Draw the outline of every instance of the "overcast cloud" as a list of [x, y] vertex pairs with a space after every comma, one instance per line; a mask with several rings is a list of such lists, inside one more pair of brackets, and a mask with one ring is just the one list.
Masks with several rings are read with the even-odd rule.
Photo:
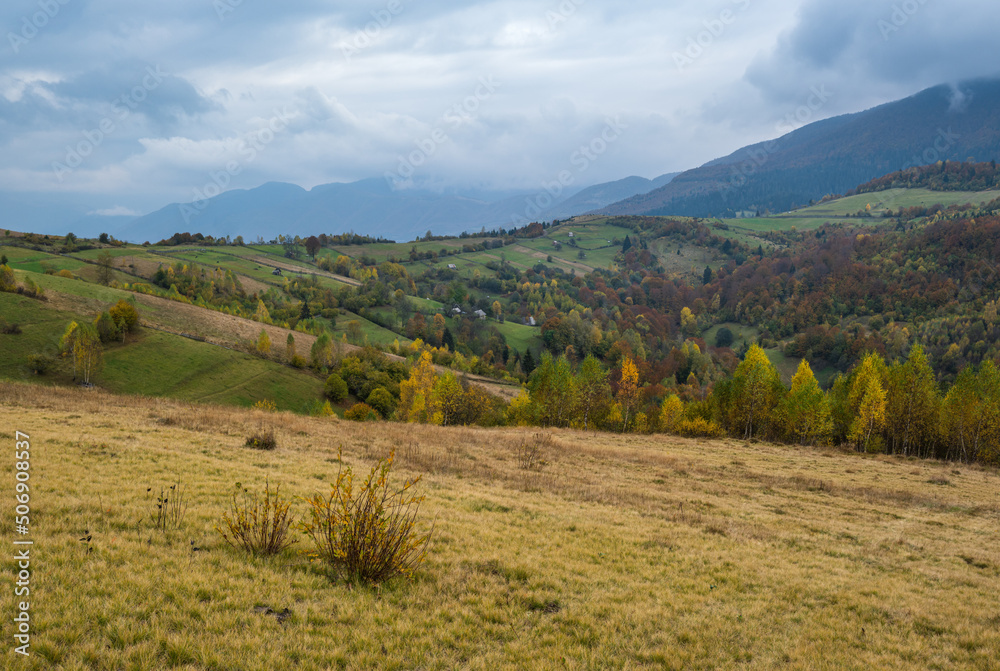
[[[812, 120], [865, 109], [936, 84], [998, 74], [994, 33], [1000, 22], [1000, 4], [984, 0], [903, 0], [735, 0], [619, 3], [601, 0], [457, 2], [402, 0], [359, 2], [232, 0], [175, 0], [159, 3], [124, 0], [6, 0], [0, 9], [0, 191], [101, 194], [101, 212], [148, 212], [170, 202], [195, 200], [197, 190], [218, 176], [230, 188], [250, 188], [268, 181], [289, 181], [308, 188], [323, 183], [389, 176], [403, 189], [411, 183], [499, 189], [535, 189], [567, 169], [581, 186], [636, 174], [648, 177], [691, 168], [748, 144], [779, 135], [779, 123], [822, 86], [830, 94]], [[591, 145], [601, 150], [583, 167], [572, 158], [578, 149]]]

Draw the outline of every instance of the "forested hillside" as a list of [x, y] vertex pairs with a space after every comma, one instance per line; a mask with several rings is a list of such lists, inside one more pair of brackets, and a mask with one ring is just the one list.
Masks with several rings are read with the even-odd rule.
[[[1000, 454], [1000, 393], [994, 365], [1000, 355], [1000, 272], [1000, 200], [983, 202], [985, 192], [947, 190], [952, 205], [909, 205], [904, 191], [875, 210], [869, 203], [849, 218], [823, 217], [839, 200], [797, 212], [795, 222], [822, 220], [807, 230], [774, 218], [756, 229], [717, 220], [653, 217], [584, 218], [452, 237], [428, 235], [408, 244], [355, 235], [244, 241], [181, 232], [155, 245], [130, 246], [108, 237], [93, 241], [31, 235], [6, 237], [0, 288], [22, 301], [3, 313], [33, 319], [49, 294], [65, 309], [68, 294], [94, 296], [67, 321], [27, 340], [16, 335], [21, 325], [5, 318], [4, 350], [14, 353], [6, 373], [69, 382], [87, 364], [86, 380], [102, 381], [99, 358], [86, 353], [108, 351], [108, 379], [126, 379], [119, 366], [129, 347], [142, 347], [144, 325], [170, 330], [173, 322], [149, 311], [161, 301], [191, 310], [182, 334], [239, 351], [285, 371], [318, 392], [307, 401], [301, 393], [278, 402], [302, 412], [447, 424], [530, 424], [782, 440], [848, 443], [859, 449], [995, 462]], [[996, 186], [994, 165], [938, 163], [863, 185], [846, 202], [863, 204], [866, 193], [908, 185], [930, 188]], [[223, 337], [208, 315], [233, 321], [239, 337]], [[130, 327], [119, 314], [131, 304], [147, 314]], [[861, 426], [861, 408], [882, 408]], [[266, 404], [275, 400], [261, 395], [241, 398]], [[903, 431], [892, 422], [918, 420]]]

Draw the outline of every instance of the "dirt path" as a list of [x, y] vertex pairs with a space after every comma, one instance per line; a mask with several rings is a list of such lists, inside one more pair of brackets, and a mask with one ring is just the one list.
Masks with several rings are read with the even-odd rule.
[[291, 264], [273, 258], [257, 257], [246, 257], [246, 259], [264, 266], [275, 268], [279, 268], [283, 271], [293, 272], [297, 274], [308, 275], [314, 274], [318, 276], [324, 277], [353, 286], [360, 286], [361, 282], [349, 277], [327, 272], [318, 268], [304, 267]]
[[[569, 261], [559, 257], [554, 257], [553, 264], [561, 267], [565, 270], [574, 269], [587, 273], [593, 272], [594, 267], [581, 263]], [[532, 257], [545, 261], [549, 255], [543, 252], [519, 245], [512, 245], [511, 249], [518, 252], [531, 255]]]

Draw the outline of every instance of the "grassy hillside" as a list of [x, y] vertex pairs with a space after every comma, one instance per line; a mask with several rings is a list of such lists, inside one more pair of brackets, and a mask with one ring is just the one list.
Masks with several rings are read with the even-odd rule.
[[[27, 669], [183, 668], [188, 669], [581, 669], [993, 669], [1000, 654], [1000, 614], [994, 597], [1000, 584], [998, 473], [970, 467], [758, 444], [519, 430], [468, 430], [406, 425], [350, 425], [334, 420], [110, 396], [98, 391], [58, 390], [0, 382], [3, 439], [11, 446], [15, 429], [31, 435], [31, 535], [41, 559], [32, 564], [32, 657], [23, 660], [5, 645], [0, 667]], [[215, 532], [234, 482], [259, 489], [266, 478], [292, 497], [327, 491], [341, 445], [346, 461], [362, 471], [396, 445], [400, 476], [422, 475], [421, 528], [436, 525], [429, 558], [411, 582], [392, 582], [378, 589], [332, 581], [301, 554], [305, 541], [273, 559], [250, 560], [230, 549]], [[157, 491], [180, 482], [188, 507], [180, 529], [159, 533], [149, 523]], [[241, 447], [247, 432], [262, 424], [276, 429], [280, 449], [266, 454]], [[538, 446], [547, 462], [539, 472], [519, 469], [513, 450], [524, 441]], [[13, 459], [0, 466], [7, 483], [13, 480]], [[12, 517], [0, 521], [4, 537], [13, 537]], [[1, 606], [13, 613], [12, 591], [5, 590]], [[286, 621], [267, 613], [289, 609]]]
[[[104, 354], [104, 366], [94, 380], [101, 388], [120, 393], [139, 394], [248, 406], [261, 399], [273, 400], [280, 409], [304, 412], [321, 395], [323, 381], [317, 377], [261, 358], [172, 334], [145, 328], [136, 336], [130, 337], [126, 344], [114, 343], [108, 345]], [[88, 317], [77, 312], [54, 309], [44, 303], [13, 294], [0, 293], [0, 313], [6, 321], [20, 324], [23, 333], [16, 335], [0, 335], [0, 378], [68, 385], [72, 383], [72, 365], [57, 358], [57, 342], [70, 321]], [[44, 352], [56, 359], [56, 366], [43, 376], [34, 376], [26, 366], [27, 355]]]
[[[918, 207], [927, 207], [938, 204], [943, 206], [986, 203], [1000, 197], [1000, 191], [934, 191], [920, 188], [914, 189], [897, 188], [883, 191], [839, 198], [782, 214], [756, 218], [730, 219], [721, 220], [734, 230], [755, 233], [791, 230], [813, 230], [827, 223], [839, 223], [857, 225], [877, 225], [882, 222], [881, 215], [887, 210], [897, 211], [901, 208]], [[866, 210], [870, 204], [873, 218], [857, 218], [857, 214]]]

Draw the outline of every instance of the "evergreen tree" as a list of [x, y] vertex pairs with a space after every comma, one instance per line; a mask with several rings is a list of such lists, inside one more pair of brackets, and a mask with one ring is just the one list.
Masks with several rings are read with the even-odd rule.
[[524, 372], [528, 377], [532, 374], [536, 367], [535, 360], [529, 347], [526, 351], [522, 361], [522, 367]]

